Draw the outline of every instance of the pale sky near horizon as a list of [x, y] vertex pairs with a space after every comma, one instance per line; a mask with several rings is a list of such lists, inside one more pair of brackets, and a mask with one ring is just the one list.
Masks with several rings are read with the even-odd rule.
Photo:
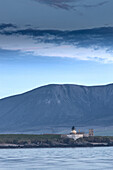
[[[112, 46], [113, 40], [113, 1], [111, 0], [40, 0], [0, 0], [0, 98], [18, 94], [43, 85], [56, 83], [57, 84], [70, 84], [93, 85], [99, 85], [113, 83], [113, 50]], [[73, 31], [71, 30], [85, 30], [86, 31]]]

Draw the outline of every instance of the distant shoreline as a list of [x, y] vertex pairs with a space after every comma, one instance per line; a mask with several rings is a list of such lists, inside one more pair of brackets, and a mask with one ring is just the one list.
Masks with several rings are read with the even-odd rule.
[[58, 134], [52, 134], [36, 135], [18, 134], [3, 134], [1, 135], [0, 136], [0, 149], [13, 149], [30, 148], [70, 148], [87, 147], [108, 147], [113, 146], [113, 136], [96, 136], [80, 138], [76, 140], [76, 141], [67, 137], [61, 137], [64, 135]]
[[1, 145], [0, 148], [1, 149], [31, 149], [46, 148], [87, 148], [102, 147], [113, 147], [113, 145], [106, 145], [102, 144], [96, 145], [89, 145], [85, 146], [87, 145], [83, 146], [84, 145], [78, 146], [31, 146], [33, 145], [26, 146], [16, 145], [18, 146], [13, 146], [9, 144], [8, 146]]

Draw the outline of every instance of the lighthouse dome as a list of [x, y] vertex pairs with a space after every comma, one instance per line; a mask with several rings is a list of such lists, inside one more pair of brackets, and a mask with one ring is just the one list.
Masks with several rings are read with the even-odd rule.
[[72, 130], [70, 134], [76, 134], [77, 133], [76, 130]]

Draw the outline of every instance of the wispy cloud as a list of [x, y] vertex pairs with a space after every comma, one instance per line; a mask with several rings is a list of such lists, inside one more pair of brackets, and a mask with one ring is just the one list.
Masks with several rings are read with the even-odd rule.
[[13, 24], [9, 23], [7, 24], [5, 23], [1, 23], [0, 26], [0, 30], [2, 30], [8, 28], [17, 28], [17, 26]]
[[78, 7], [91, 8], [102, 6], [109, 2], [109, 0], [99, 0], [99, 2], [97, 3], [94, 2], [93, 4], [92, 1], [80, 0], [33, 0], [40, 3], [46, 4], [52, 7], [59, 8], [67, 10], [73, 10], [71, 9], [76, 10], [77, 10]]
[[0, 34], [6, 36], [18, 36], [20, 35], [21, 37], [26, 36], [31, 38], [35, 40], [37, 44], [38, 43], [54, 43], [59, 45], [60, 44], [70, 44], [75, 45], [79, 47], [97, 46], [105, 46], [112, 47], [113, 39], [113, 27], [101, 27], [103, 28], [99, 28], [80, 30], [67, 31], [55, 30], [44, 30], [28, 28], [23, 29], [7, 30], [2, 30], [1, 29]]
[[98, 28], [74, 31], [70, 31], [50, 30], [43, 30], [28, 28], [30, 29], [17, 29], [19, 28], [12, 30], [1, 30], [0, 33], [0, 49], [5, 50], [15, 51], [19, 51], [24, 54], [23, 58], [24, 57], [28, 55], [34, 56], [37, 58], [39, 56], [55, 57], [59, 57], [63, 58], [63, 57], [76, 59], [79, 60], [90, 60], [98, 62], [108, 63], [113, 62], [113, 46], [112, 48], [113, 40], [113, 28], [111, 27], [104, 27], [102, 28]]
[[110, 2], [108, 1], [110, 0], [105, 0], [107, 1], [103, 1], [99, 3], [93, 4], [84, 4], [83, 7], [88, 8], [92, 8], [102, 6]]
[[69, 3], [76, 1], [77, 1], [79, 0], [33, 0], [35, 1], [46, 4], [53, 7], [58, 8], [59, 8], [67, 10], [74, 9], [74, 6]]

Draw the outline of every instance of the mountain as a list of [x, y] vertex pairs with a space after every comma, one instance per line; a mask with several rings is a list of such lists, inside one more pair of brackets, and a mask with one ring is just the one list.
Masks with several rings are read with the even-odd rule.
[[44, 128], [53, 127], [62, 127], [75, 125], [76, 126], [113, 126], [113, 84], [102, 86], [89, 86], [71, 85], [67, 84], [63, 85], [50, 84], [52, 85], [43, 86], [23, 94], [18, 95], [5, 98], [0, 100], [0, 132], [3, 131], [17, 131], [21, 130], [21, 132], [25, 131], [34, 130], [34, 131], [39, 128], [46, 127]]

